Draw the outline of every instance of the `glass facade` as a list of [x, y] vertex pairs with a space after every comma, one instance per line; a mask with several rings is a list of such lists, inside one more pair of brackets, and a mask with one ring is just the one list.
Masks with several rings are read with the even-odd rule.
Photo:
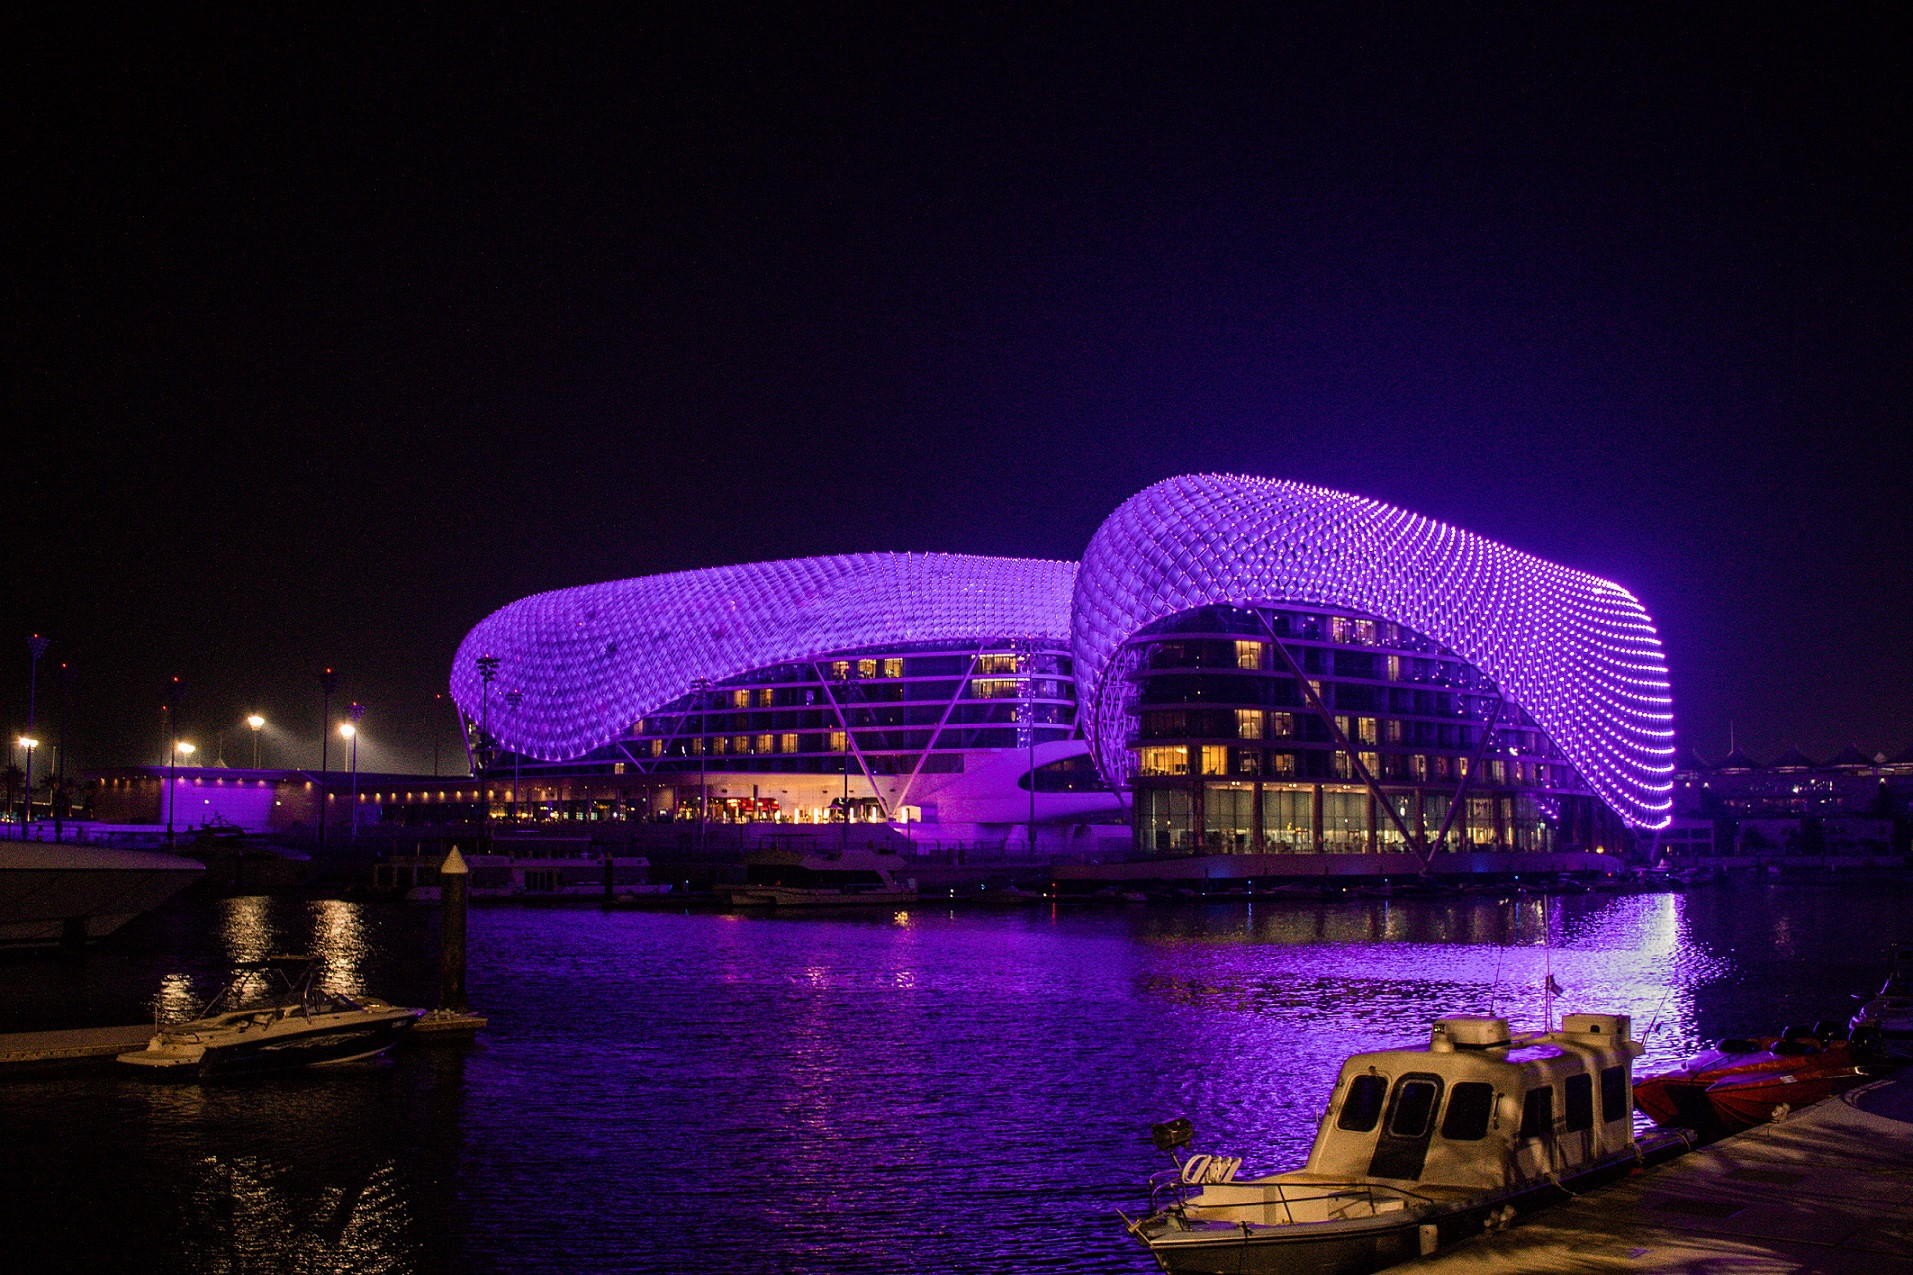
[[[504, 755], [492, 766], [493, 812], [502, 818], [696, 818], [698, 797], [716, 777], [845, 775], [870, 781], [962, 774], [981, 754], [1022, 749], [1075, 737], [1076, 705], [1070, 658], [1062, 642], [972, 643], [890, 646], [763, 668], [692, 691], [632, 724], [621, 738], [576, 760], [550, 765]], [[717, 821], [828, 822], [844, 818], [844, 801], [786, 807], [773, 797], [709, 799], [710, 818]], [[1085, 758], [1070, 766], [1039, 769], [1039, 792], [1103, 790]], [[877, 797], [853, 796], [848, 815], [854, 820], [891, 820], [899, 815]]]
[[1137, 847], [1144, 854], [1400, 851], [1424, 844], [1448, 851], [1620, 850], [1626, 837], [1619, 820], [1588, 788], [1547, 736], [1479, 670], [1447, 649], [1398, 623], [1315, 609], [1204, 607], [1155, 623], [1129, 640], [1121, 660]]

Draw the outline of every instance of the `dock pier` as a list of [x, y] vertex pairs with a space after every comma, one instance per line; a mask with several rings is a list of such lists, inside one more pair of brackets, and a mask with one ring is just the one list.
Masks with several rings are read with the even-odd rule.
[[1715, 1275], [1725, 1270], [1853, 1275], [1913, 1270], [1913, 1075], [1879, 1081], [1701, 1149], [1520, 1220], [1505, 1230], [1472, 1238], [1397, 1268], [1437, 1275], [1532, 1275], [1539, 1272], [1680, 1272]]

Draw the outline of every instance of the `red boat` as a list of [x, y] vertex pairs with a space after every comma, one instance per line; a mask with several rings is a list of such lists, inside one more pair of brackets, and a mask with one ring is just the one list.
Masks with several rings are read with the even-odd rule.
[[1635, 1086], [1636, 1105], [1662, 1127], [1688, 1128], [1709, 1140], [1769, 1121], [1780, 1107], [1796, 1109], [1843, 1092], [1865, 1081], [1873, 1071], [1863, 1050], [1858, 1056], [1847, 1040], [1834, 1038], [1838, 1030], [1821, 1023], [1812, 1031], [1790, 1028], [1777, 1038], [1723, 1040], [1676, 1071], [1642, 1081]]
[[1634, 1088], [1635, 1105], [1661, 1127], [1707, 1131], [1718, 1120], [1705, 1095], [1711, 1084], [1730, 1075], [1776, 1069], [1787, 1066], [1792, 1060], [1772, 1052], [1780, 1037], [1752, 1039], [1725, 1039], [1685, 1063], [1679, 1070], [1637, 1081]]
[[1793, 1110], [1848, 1091], [1883, 1071], [1879, 1066], [1858, 1061], [1847, 1041], [1833, 1040], [1818, 1051], [1790, 1060], [1797, 1065], [1784, 1069], [1733, 1075], [1714, 1082], [1706, 1091], [1706, 1097], [1724, 1127], [1734, 1131], [1759, 1125]]

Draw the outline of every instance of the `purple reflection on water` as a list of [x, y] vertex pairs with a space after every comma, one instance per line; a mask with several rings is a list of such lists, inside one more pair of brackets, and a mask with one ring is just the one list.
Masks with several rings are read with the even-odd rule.
[[[1568, 990], [1555, 1011], [1610, 1010], [1663, 1021], [1642, 1068], [1671, 1064], [1705, 1038], [1847, 1013], [1846, 993], [1878, 982], [1873, 936], [1893, 932], [1906, 909], [1904, 891], [1739, 884], [1688, 894], [1556, 899], [1546, 947], [1538, 897], [1482, 895], [1459, 901], [1239, 904], [790, 918], [485, 908], [473, 914], [472, 994], [493, 1024], [481, 1046], [254, 1085], [161, 1090], [113, 1076], [0, 1087], [0, 1120], [18, 1154], [0, 1160], [0, 1229], [43, 1238], [80, 1270], [132, 1264], [158, 1271], [318, 1268], [391, 1271], [1148, 1270], [1114, 1219], [1160, 1159], [1143, 1136], [1149, 1121], [1188, 1114], [1203, 1148], [1243, 1155], [1253, 1171], [1300, 1161], [1338, 1063], [1352, 1051], [1423, 1038], [1433, 1015], [1498, 1007], [1521, 1028], [1539, 1025], [1544, 970]], [[140, 999], [197, 988], [238, 948], [330, 944], [351, 980], [398, 999], [430, 997], [435, 918], [425, 909], [230, 899], [177, 911], [81, 965], [24, 962], [0, 983], [0, 1009], [16, 1020], [59, 1004], [124, 1002], [119, 1019], [138, 1017]]]

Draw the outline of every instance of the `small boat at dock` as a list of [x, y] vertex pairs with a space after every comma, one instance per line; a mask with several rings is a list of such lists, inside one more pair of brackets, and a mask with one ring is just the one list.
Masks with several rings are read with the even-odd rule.
[[1705, 1142], [1750, 1128], [1807, 1105], [1845, 1092], [1892, 1068], [1872, 1049], [1870, 1032], [1850, 1041], [1838, 1024], [1819, 1023], [1810, 1028], [1789, 1027], [1777, 1037], [1726, 1039], [1686, 1062], [1680, 1069], [1640, 1081], [1635, 1088], [1636, 1106], [1662, 1128], [1689, 1130]]
[[385, 1052], [425, 1014], [423, 1010], [390, 1005], [377, 999], [329, 993], [318, 986], [319, 963], [307, 957], [283, 956], [236, 965], [233, 978], [189, 1020], [158, 1028], [144, 1049], [119, 1055], [117, 1060], [158, 1079], [201, 1079], [347, 1062], [372, 1057]]
[[1156, 1143], [1177, 1157], [1177, 1167], [1151, 1179], [1151, 1211], [1128, 1227], [1165, 1272], [1362, 1275], [1435, 1250], [1642, 1166], [1680, 1154], [1687, 1144], [1673, 1134], [1636, 1138], [1632, 1121], [1631, 1065], [1643, 1047], [1630, 1037], [1630, 1019], [1622, 1015], [1571, 1014], [1558, 1030], [1514, 1036], [1503, 1018], [1455, 1015], [1435, 1021], [1427, 1045], [1356, 1054], [1344, 1062], [1322, 1117], [1312, 1151], [1302, 1169], [1243, 1179], [1238, 1156], [1176, 1153], [1191, 1142], [1186, 1120], [1155, 1127]]
[[1882, 1053], [1900, 1060], [1913, 1060], [1913, 943], [1895, 943], [1888, 948], [1889, 974], [1878, 995], [1865, 1003], [1850, 1020], [1849, 1029], [1856, 1034], [1867, 1032], [1877, 1032]]
[[899, 863], [896, 856], [855, 849], [838, 854], [808, 853], [782, 849], [761, 851], [745, 859], [745, 884], [718, 887], [733, 907], [832, 907], [906, 904], [918, 900], [916, 881], [896, 876]]

